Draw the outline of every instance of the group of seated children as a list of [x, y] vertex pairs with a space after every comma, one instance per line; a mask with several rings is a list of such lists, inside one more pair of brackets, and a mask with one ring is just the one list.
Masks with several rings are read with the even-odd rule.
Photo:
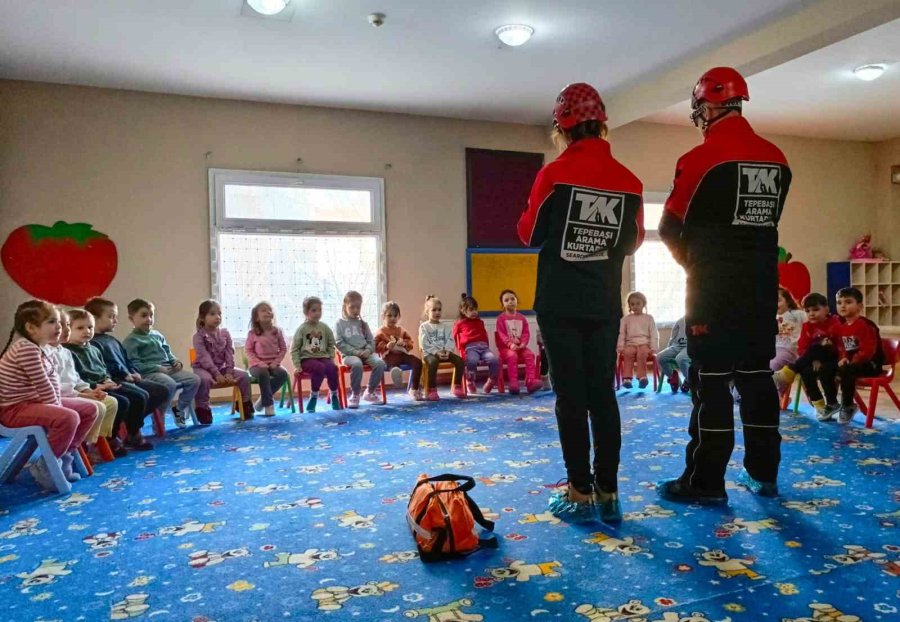
[[[779, 348], [772, 366], [776, 368], [775, 381], [781, 391], [788, 391], [796, 375], [800, 376], [809, 399], [816, 411], [817, 420], [825, 422], [837, 415], [840, 424], [850, 423], [858, 410], [854, 401], [857, 378], [881, 376], [884, 359], [879, 328], [874, 322], [861, 315], [863, 295], [857, 288], [847, 287], [836, 292], [837, 318], [830, 313], [827, 299], [820, 293], [811, 293], [804, 297], [802, 303], [806, 320], [796, 329], [797, 304], [785, 289], [779, 291], [779, 344], [791, 342], [787, 347]], [[841, 392], [840, 403], [837, 396], [838, 385]], [[782, 312], [782, 301], [787, 308]]]
[[[375, 333], [360, 316], [363, 298], [357, 291], [350, 291], [344, 296], [341, 317], [332, 329], [321, 321], [322, 301], [316, 297], [308, 297], [302, 302], [305, 321], [296, 331], [290, 348], [294, 366], [308, 375], [311, 381], [311, 396], [307, 408], [314, 413], [321, 384], [327, 379], [333, 409], [341, 408], [337, 393], [338, 368], [335, 359], [336, 352], [340, 354], [339, 362], [350, 370], [350, 395], [346, 397], [348, 408], [358, 408], [360, 401], [380, 403], [379, 389], [385, 370], [389, 368], [394, 386], [401, 386], [403, 369], [410, 371], [407, 389], [410, 398], [416, 401], [435, 401], [439, 399], [436, 379], [440, 363], [448, 363], [454, 366], [453, 394], [460, 398], [477, 391], [475, 380], [478, 364], [488, 365], [488, 379], [482, 387], [483, 393], [490, 393], [497, 381], [499, 372], [498, 358], [490, 349], [485, 325], [478, 315], [478, 303], [470, 296], [463, 293], [459, 306], [459, 317], [451, 329], [442, 322], [442, 301], [435, 296], [427, 296], [418, 335], [423, 359], [413, 354], [414, 340], [399, 323], [401, 315], [399, 305], [392, 300], [384, 304], [381, 313], [381, 326]], [[519, 394], [518, 363], [525, 364], [526, 389], [530, 394], [546, 385], [538, 376], [534, 354], [528, 347], [530, 333], [527, 319], [517, 309], [518, 300], [513, 290], [504, 290], [499, 297], [505, 311], [497, 319], [497, 346], [500, 357], [507, 363], [510, 393]], [[368, 368], [370, 374], [367, 387], [362, 391], [363, 372]], [[423, 367], [427, 392], [421, 386]], [[461, 386], [465, 377], [467, 391]]]
[[633, 388], [632, 373], [637, 376], [639, 389], [646, 388], [648, 384], [647, 365], [651, 355], [656, 355], [660, 373], [666, 377], [673, 393], [689, 391], [689, 377], [690, 359], [687, 353], [687, 342], [684, 317], [680, 318], [673, 326], [667, 347], [659, 352], [659, 337], [655, 321], [652, 315], [646, 313], [647, 299], [643, 293], [635, 291], [628, 294], [626, 301], [628, 312], [622, 317], [616, 349], [622, 364], [622, 386], [627, 389]]

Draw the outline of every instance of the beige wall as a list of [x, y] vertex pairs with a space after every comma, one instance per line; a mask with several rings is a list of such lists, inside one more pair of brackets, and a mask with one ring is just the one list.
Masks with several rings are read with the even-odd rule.
[[900, 138], [876, 144], [876, 159], [875, 186], [877, 210], [879, 226], [877, 230], [873, 230], [873, 241], [876, 246], [886, 251], [891, 258], [895, 260], [900, 259], [900, 184], [891, 184], [891, 166], [900, 166]]
[[[415, 325], [422, 294], [433, 291], [452, 300], [464, 288], [466, 235], [464, 147], [552, 152], [542, 127], [184, 97], [0, 80], [0, 239], [18, 225], [61, 220], [90, 222], [115, 240], [120, 250], [120, 271], [106, 294], [123, 304], [137, 295], [153, 299], [158, 305], [158, 323], [181, 357], [187, 352], [197, 303], [210, 294], [207, 168], [212, 167], [297, 172], [297, 158], [303, 158], [303, 172], [384, 177], [387, 217], [388, 295], [401, 303], [409, 324]], [[782, 243], [810, 267], [815, 288], [824, 289], [824, 261], [843, 258], [858, 232], [876, 229], [875, 146], [870, 144], [775, 137], [790, 161], [795, 175], [783, 226]], [[612, 132], [613, 152], [643, 179], [647, 190], [666, 191], [678, 156], [699, 142], [697, 133], [689, 128], [635, 122]], [[0, 277], [0, 327], [11, 326], [11, 311], [26, 295], [3, 273]]]

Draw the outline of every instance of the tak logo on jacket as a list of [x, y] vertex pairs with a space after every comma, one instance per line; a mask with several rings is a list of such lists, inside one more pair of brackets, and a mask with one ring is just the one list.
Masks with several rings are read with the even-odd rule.
[[732, 224], [771, 227], [776, 226], [779, 216], [781, 170], [779, 166], [756, 163], [738, 163], [738, 194], [734, 216]]
[[562, 240], [561, 257], [568, 261], [595, 261], [608, 259], [608, 251], [617, 245], [622, 222], [625, 198], [623, 194], [573, 187], [568, 212], [565, 232]]
[[845, 352], [854, 352], [859, 350], [859, 344], [856, 336], [851, 335], [847, 336], [843, 336], [842, 340]]

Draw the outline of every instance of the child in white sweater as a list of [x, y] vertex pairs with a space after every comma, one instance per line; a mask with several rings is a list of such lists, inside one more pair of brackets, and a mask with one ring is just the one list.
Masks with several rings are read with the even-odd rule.
[[624, 316], [620, 323], [620, 330], [617, 345], [617, 351], [623, 358], [623, 373], [622, 386], [627, 389], [632, 389], [632, 374], [636, 372], [639, 382], [639, 387], [643, 389], [648, 385], [647, 372], [647, 358], [658, 351], [658, 333], [654, 319], [650, 314], [644, 313], [647, 303], [645, 295], [639, 292], [631, 292], [627, 298], [629, 313]]

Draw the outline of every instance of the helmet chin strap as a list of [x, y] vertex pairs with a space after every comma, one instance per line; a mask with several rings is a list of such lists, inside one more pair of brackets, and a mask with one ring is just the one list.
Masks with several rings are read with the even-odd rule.
[[704, 117], [703, 113], [707, 111], [707, 104], [704, 102], [699, 104], [692, 112], [690, 117], [693, 124], [704, 132], [706, 132], [710, 126], [733, 111], [741, 111], [741, 104], [739, 100], [736, 102], [725, 102], [721, 107], [721, 111], [714, 116]]

